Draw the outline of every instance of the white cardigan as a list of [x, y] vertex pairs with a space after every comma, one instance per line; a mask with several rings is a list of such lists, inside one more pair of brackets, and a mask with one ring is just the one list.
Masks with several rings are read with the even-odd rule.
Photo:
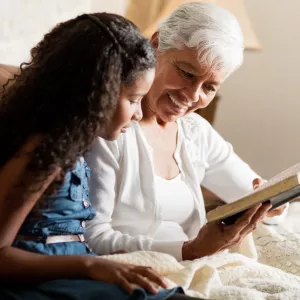
[[[132, 127], [116, 141], [110, 142], [98, 138], [86, 158], [91, 169], [90, 188], [90, 198], [97, 211], [96, 217], [87, 224], [86, 238], [92, 249], [98, 254], [107, 254], [122, 250], [130, 251], [145, 250], [150, 250], [168, 253], [180, 260], [182, 259], [182, 246], [184, 241], [159, 241], [152, 239], [162, 220], [160, 206], [157, 202], [154, 184], [155, 175], [151, 152], [138, 122], [133, 122]], [[178, 145], [174, 156], [177, 162], [183, 178], [192, 192], [195, 202], [195, 210], [190, 219], [182, 227], [190, 239], [194, 238], [206, 221], [204, 205], [200, 184], [207, 188], [227, 202], [231, 202], [239, 198], [252, 189], [252, 180], [259, 176], [233, 152], [232, 146], [219, 135], [206, 120], [194, 113], [193, 113], [178, 120]]]

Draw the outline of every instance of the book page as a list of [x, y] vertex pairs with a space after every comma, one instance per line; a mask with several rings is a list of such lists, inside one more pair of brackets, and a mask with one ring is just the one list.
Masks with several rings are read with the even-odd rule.
[[[281, 181], [294, 175], [295, 175], [300, 172], [300, 163], [297, 164], [289, 168], [278, 174], [266, 182], [254, 191], [255, 192], [257, 192], [275, 184]], [[253, 193], [253, 192], [250, 193], [246, 195], [254, 194]]]
[[260, 190], [268, 187], [272, 185], [296, 174], [300, 172], [300, 163], [296, 164], [291, 167], [278, 174], [269, 180], [257, 189], [258, 190]]
[[266, 182], [261, 186], [255, 190], [247, 194], [242, 198], [236, 201], [218, 207], [214, 210], [210, 211], [207, 215], [208, 222], [209, 222], [221, 219], [227, 224], [232, 224], [229, 222], [234, 222], [241, 213], [240, 212], [244, 211], [256, 203], [267, 201], [271, 201], [271, 204], [275, 207], [279, 207], [279, 206], [300, 195], [300, 189], [299, 178], [298, 174], [300, 173], [300, 163], [291, 167], [280, 173]]

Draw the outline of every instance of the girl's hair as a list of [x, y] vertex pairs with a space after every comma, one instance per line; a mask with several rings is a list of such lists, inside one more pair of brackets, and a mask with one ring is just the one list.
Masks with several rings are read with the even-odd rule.
[[31, 50], [31, 61], [20, 65], [20, 74], [16, 75], [11, 86], [6, 85], [0, 105], [0, 168], [14, 155], [31, 136], [42, 135], [42, 141], [31, 155], [26, 171], [36, 182], [41, 182], [52, 172], [54, 166], [60, 166], [64, 172], [70, 169], [78, 158], [86, 152], [99, 132], [101, 127], [106, 125], [111, 118], [119, 98], [121, 86], [133, 83], [138, 73], [155, 67], [155, 58], [154, 51], [149, 43], [141, 34], [133, 23], [118, 15], [105, 13], [97, 13], [88, 15], [84, 14], [68, 21], [59, 24], [45, 36], [41, 42]]
[[197, 49], [200, 63], [213, 69], [221, 70], [225, 72], [227, 77], [242, 64], [243, 60], [244, 41], [240, 26], [236, 18], [228, 11], [214, 4], [201, 2], [185, 3], [178, 8], [160, 24], [158, 29], [159, 47], [159, 51], [166, 51], [170, 49], [181, 49], [185, 47]]

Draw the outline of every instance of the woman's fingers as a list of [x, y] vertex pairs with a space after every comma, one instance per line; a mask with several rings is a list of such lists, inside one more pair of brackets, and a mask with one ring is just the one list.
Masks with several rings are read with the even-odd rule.
[[235, 223], [236, 224], [229, 226], [234, 228], [232, 229], [236, 232], [240, 232], [250, 224], [252, 219], [261, 207], [262, 205], [263, 204], [259, 203], [248, 209]]
[[252, 182], [253, 187], [254, 191], [256, 189], [266, 182], [266, 181], [260, 178], [255, 178]]
[[237, 220], [235, 224], [228, 226], [224, 225], [224, 231], [223, 229], [224, 235], [223, 240], [226, 241], [221, 249], [225, 249], [239, 243], [244, 237], [255, 229], [258, 223], [263, 219], [267, 212], [271, 208], [271, 204], [263, 204], [259, 203], [249, 209]]
[[267, 217], [272, 217], [281, 215], [285, 210], [287, 206], [286, 204], [270, 211], [267, 213]]
[[266, 204], [261, 205], [251, 219], [249, 225], [246, 226], [240, 233], [241, 236], [243, 237], [247, 235], [255, 229], [258, 223], [262, 221], [265, 216], [272, 206], [272, 205], [268, 203], [264, 203]]
[[[267, 217], [272, 217], [280, 215], [283, 213], [286, 207], [286, 205], [280, 207], [276, 209], [274, 209], [272, 210], [267, 213]], [[255, 178], [252, 183], [254, 191], [256, 189], [265, 183], [266, 181], [260, 178]]]
[[[253, 231], [257, 223], [265, 216], [266, 212], [270, 209], [271, 205], [267, 204], [263, 205], [259, 203], [250, 208], [244, 212], [242, 216], [237, 220], [235, 224], [231, 225], [226, 225], [219, 221], [206, 224], [205, 226], [201, 228], [198, 234], [197, 238], [190, 242], [189, 244], [192, 249], [190, 254], [187, 250], [188, 255], [184, 255], [185, 259], [192, 259], [214, 254], [220, 251], [227, 249], [236, 244], [249, 232]], [[183, 246], [188, 246], [188, 243]]]
[[[220, 244], [219, 252], [230, 247], [236, 244], [240, 241], [241, 236], [241, 232], [247, 228], [248, 228], [254, 215], [255, 215], [261, 206], [261, 204], [258, 204], [245, 211], [243, 215], [232, 225], [226, 225], [222, 223], [220, 225], [217, 221], [215, 225], [219, 228], [219, 241], [214, 241]], [[218, 239], [217, 235], [214, 240]]]

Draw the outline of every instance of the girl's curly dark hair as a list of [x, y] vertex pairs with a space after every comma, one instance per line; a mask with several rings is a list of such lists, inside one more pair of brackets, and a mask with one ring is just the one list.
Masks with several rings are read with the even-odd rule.
[[74, 19], [59, 24], [45, 36], [41, 42], [31, 50], [32, 61], [20, 65], [20, 74], [15, 76], [13, 84], [4, 91], [0, 106], [0, 138], [2, 146], [0, 148], [0, 169], [13, 156], [30, 137], [39, 134], [43, 137], [42, 141], [31, 155], [31, 159], [25, 172], [36, 182], [40, 182], [47, 178], [52, 171], [54, 166], [61, 166], [63, 173], [70, 169], [78, 158], [88, 150], [100, 130], [101, 126], [105, 126], [112, 116], [118, 100], [122, 84], [131, 84], [138, 73], [154, 67], [155, 63], [155, 57], [154, 50], [132, 22], [118, 15], [105, 13], [97, 13], [88, 15], [82, 15]]

